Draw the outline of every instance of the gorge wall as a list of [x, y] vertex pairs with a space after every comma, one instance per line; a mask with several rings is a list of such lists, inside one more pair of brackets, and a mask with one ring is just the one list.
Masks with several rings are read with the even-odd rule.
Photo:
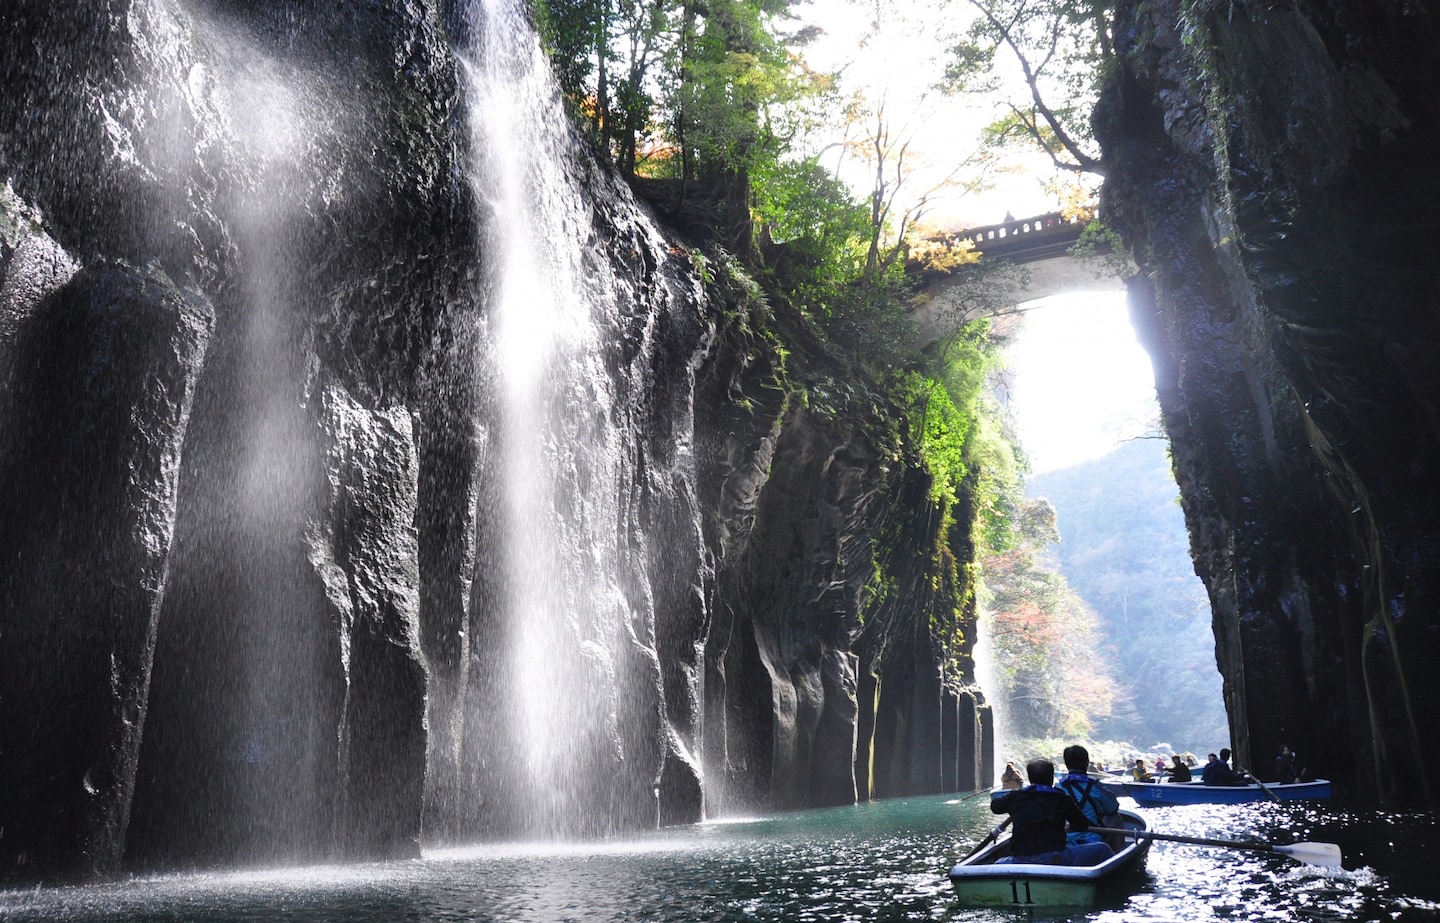
[[[517, 199], [557, 204], [539, 233], [503, 219], [502, 134], [472, 103], [500, 59], [536, 57], [513, 5], [117, 0], [65, 4], [15, 0], [0, 15], [0, 579], [0, 879], [56, 881], [141, 869], [411, 856], [424, 845], [506, 836], [589, 834], [692, 821], [742, 806], [794, 807], [988, 785], [992, 758], [988, 711], [973, 679], [968, 529], [948, 526], [882, 397], [805, 325], [660, 227], [563, 124], [551, 122], [530, 150]], [[585, 280], [580, 352], [561, 323], [553, 352], [529, 370], [545, 415], [506, 412], [507, 287], [560, 274]], [[520, 660], [532, 616], [514, 605], [525, 584], [556, 583], [563, 603], [537, 660]], [[513, 449], [538, 445], [549, 506], [513, 486]], [[575, 242], [564, 254], [541, 248], [539, 271], [512, 273], [501, 255], [523, 236]], [[538, 510], [555, 542], [516, 547], [514, 510]], [[541, 80], [530, 108], [559, 112], [559, 97]], [[550, 572], [515, 568], [536, 555], [555, 564]]]
[[1338, 792], [1392, 805], [1436, 806], [1434, 783], [1422, 769], [1440, 758], [1433, 717], [1440, 712], [1440, 686], [1433, 667], [1440, 645], [1440, 325], [1435, 253], [1440, 240], [1440, 120], [1440, 23], [1427, 5], [1343, 0], [1324, 2], [1119, 2], [1115, 31], [1120, 68], [1095, 117], [1108, 169], [1102, 202], [1106, 219], [1122, 231], [1142, 271], [1130, 287], [1132, 311], [1155, 363], [1158, 392], [1199, 573], [1207, 584], [1237, 761], [1264, 774], [1281, 743], [1293, 746], [1313, 773], [1334, 778]]

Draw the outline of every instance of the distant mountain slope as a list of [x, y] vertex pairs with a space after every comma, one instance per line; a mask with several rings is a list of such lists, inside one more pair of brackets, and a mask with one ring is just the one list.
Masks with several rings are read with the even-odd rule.
[[1118, 664], [1123, 687], [1116, 699], [1114, 715], [1098, 727], [1098, 736], [1130, 741], [1142, 747], [1159, 742], [1201, 752], [1227, 745], [1229, 738], [1215, 657], [1208, 600], [1201, 580], [1193, 573], [1185, 527], [1163, 439], [1132, 440], [1104, 458], [1031, 478], [1026, 493], [1047, 499], [1056, 508], [1061, 541], [1051, 548], [1059, 570], [1085, 601], [1098, 612], [1106, 644]]

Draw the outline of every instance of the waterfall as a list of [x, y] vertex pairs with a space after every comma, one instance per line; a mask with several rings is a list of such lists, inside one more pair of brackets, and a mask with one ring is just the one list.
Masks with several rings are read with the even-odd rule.
[[0, 44], [16, 61], [14, 92], [0, 101], [0, 335], [0, 542], [1, 726], [0, 877], [415, 856], [424, 848], [487, 838], [589, 836], [697, 819], [702, 795], [700, 690], [710, 588], [692, 448], [696, 371], [714, 332], [696, 266], [657, 232], [622, 181], [590, 155], [570, 124], [522, 0], [352, 4], [346, 12], [215, 0], [136, 0], [122, 17], [102, 3], [53, 14], [41, 0], [22, 0]]
[[[977, 619], [975, 624], [977, 639], [973, 649], [974, 679], [979, 688], [985, 690], [996, 690], [1000, 688], [992, 642], [989, 636], [990, 629], [989, 617]], [[1010, 735], [1006, 726], [1007, 708], [1002, 698], [997, 697], [989, 702], [993, 723], [993, 758], [989, 767], [982, 767], [982, 772], [989, 772], [988, 780], [999, 779], [1006, 762], [1007, 746]]]
[[[495, 406], [490, 519], [498, 540], [490, 615], [500, 650], [493, 655], [509, 712], [496, 720], [472, 713], [467, 722], [501, 738], [490, 743], [490, 761], [513, 761], [510, 785], [484, 785], [512, 802], [498, 807], [512, 833], [549, 836], [608, 828], [615, 808], [614, 773], [638, 754], [625, 752], [624, 650], [637, 620], [624, 588], [636, 583], [624, 499], [630, 492], [624, 458], [630, 455], [624, 376], [607, 370], [606, 344], [618, 338], [621, 310], [610, 273], [586, 268], [592, 218], [572, 154], [575, 147], [548, 64], [519, 0], [485, 0], [473, 7], [474, 59], [466, 65], [474, 154], [471, 182], [481, 203], [492, 351], [487, 369]], [[649, 645], [647, 621], [640, 617], [639, 642]]]

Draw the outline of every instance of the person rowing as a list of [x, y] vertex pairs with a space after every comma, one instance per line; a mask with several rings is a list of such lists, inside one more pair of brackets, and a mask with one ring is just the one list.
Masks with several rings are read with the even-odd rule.
[[1202, 783], [1206, 785], [1246, 785], [1250, 780], [1247, 774], [1231, 771], [1227, 761], [1231, 751], [1227, 749], [1222, 749], [1220, 757], [1211, 752], [1207, 757], [1208, 761], [1202, 773]]
[[1010, 814], [1014, 827], [1010, 844], [1010, 854], [996, 863], [1013, 863], [1082, 866], [1096, 865], [1114, 855], [1110, 846], [1103, 842], [1066, 845], [1066, 823], [1075, 831], [1087, 831], [1092, 824], [1068, 793], [1054, 787], [1054, 766], [1048, 759], [1038, 758], [1027, 762], [1026, 773], [1031, 784], [1017, 791], [1002, 791], [993, 793], [990, 806], [993, 814]]
[[1304, 770], [1298, 767], [1297, 757], [1288, 745], [1284, 745], [1277, 756], [1275, 775], [1277, 781], [1282, 784], [1289, 784], [1297, 782], [1304, 776]]

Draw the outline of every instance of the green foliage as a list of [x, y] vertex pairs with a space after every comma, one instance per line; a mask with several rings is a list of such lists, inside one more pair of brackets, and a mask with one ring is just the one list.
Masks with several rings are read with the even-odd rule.
[[768, 288], [787, 298], [856, 358], [881, 372], [914, 362], [914, 327], [907, 308], [912, 289], [905, 275], [904, 228], [890, 228], [888, 214], [856, 199], [843, 183], [796, 150], [796, 138], [841, 107], [828, 76], [811, 71], [786, 45], [802, 39], [779, 31], [791, 0], [575, 0], [531, 0], [564, 90], [624, 171], [713, 183], [703, 195], [722, 242], [748, 264], [756, 262]]
[[703, 280], [723, 293], [727, 304], [733, 305], [735, 318], [747, 333], [764, 337], [769, 341], [775, 354], [782, 362], [788, 351], [767, 324], [756, 330], [751, 323], [751, 319], [772, 320], [773, 316], [767, 292], [736, 258], [727, 252], [716, 249], [708, 255], [701, 250], [689, 250], [690, 259]]
[[676, 139], [692, 153], [698, 174], [746, 173], [756, 160], [774, 152], [765, 142], [772, 140], [764, 130], [762, 109], [781, 102], [790, 92], [788, 57], [783, 46], [768, 26], [768, 16], [783, 10], [786, 4], [770, 0], [711, 0], [704, 8], [704, 16], [692, 17], [681, 41], [682, 56], [670, 103], [675, 115]]
[[997, 361], [996, 344], [991, 338], [989, 320], [979, 320], [968, 325], [950, 338], [937, 367], [930, 374], [915, 368], [897, 375], [891, 393], [909, 423], [909, 439], [918, 449], [932, 477], [932, 498], [950, 507], [957, 503], [963, 483], [970, 479], [973, 467], [991, 464], [992, 445], [978, 445], [975, 440], [976, 433], [994, 434], [996, 409], [984, 399], [989, 374]]
[[759, 163], [752, 174], [755, 201], [753, 213], [766, 247], [772, 278], [794, 304], [813, 318], [825, 318], [862, 275], [870, 220], [865, 206], [856, 201], [844, 183], [811, 161], [776, 160]]
[[530, 9], [544, 46], [549, 54], [556, 77], [563, 93], [577, 105], [590, 93], [589, 84], [595, 73], [595, 54], [604, 37], [609, 0], [530, 0]]
[[904, 407], [911, 431], [911, 440], [917, 447], [932, 478], [931, 495], [936, 502], [952, 507], [957, 503], [959, 490], [969, 471], [965, 461], [966, 445], [974, 420], [958, 408], [944, 385], [939, 381], [912, 371], [901, 375], [892, 393]]
[[949, 61], [945, 67], [941, 85], [947, 92], [958, 94], [978, 94], [999, 90], [996, 63], [998, 44], [973, 30], [951, 47]]
[[1078, 241], [1068, 250], [1069, 254], [1091, 268], [1096, 278], [1126, 278], [1132, 276], [1136, 271], [1130, 260], [1119, 234], [1113, 229], [1096, 218], [1087, 223]]
[[981, 546], [996, 551], [1013, 548], [1019, 534], [1019, 523], [1024, 507], [1022, 501], [1025, 462], [1018, 443], [1006, 432], [1000, 411], [987, 401], [986, 412], [979, 416], [974, 436], [968, 446], [968, 456], [975, 471], [975, 507], [977, 539]]
[[836, 292], [830, 302], [823, 325], [834, 341], [846, 347], [856, 359], [882, 374], [887, 370], [917, 365], [917, 332], [914, 320], [904, 308], [911, 288], [903, 277], [896, 272], [868, 282], [858, 282]]
[[1008, 113], [990, 127], [992, 144], [1029, 146], [1049, 155], [1059, 168], [1100, 173], [1101, 165], [1088, 120], [1102, 83], [1114, 67], [1114, 53], [1109, 31], [1113, 4], [1107, 0], [965, 0], [978, 15], [967, 35], [953, 47], [943, 86], [949, 93], [1004, 92], [1008, 89], [996, 65], [1001, 59], [1019, 68], [1021, 78], [1007, 98]]
[[689, 0], [531, 0], [531, 9], [561, 87], [573, 110], [587, 119], [594, 134], [624, 171], [634, 173], [643, 166], [647, 175], [745, 175], [756, 162], [775, 159], [786, 144], [775, 130], [773, 116], [822, 84], [793, 64], [775, 24], [790, 0], [710, 0], [702, 5]]
[[869, 250], [874, 233], [869, 205], [859, 202], [841, 181], [812, 162], [781, 159], [757, 162], [751, 175], [755, 217], [768, 283], [822, 327], [834, 342], [848, 349], [855, 358], [881, 371], [914, 365], [917, 360], [915, 326], [908, 309], [912, 294], [911, 282], [905, 275], [903, 261], [896, 261], [878, 272], [869, 267]]
[[1026, 466], [1023, 454], [990, 390], [992, 378], [998, 369], [1002, 340], [995, 335], [992, 320], [985, 318], [967, 323], [944, 341], [937, 352], [940, 364], [938, 379], [956, 407], [972, 422], [964, 444], [965, 466], [971, 477], [977, 536], [982, 546], [997, 549], [1010, 547], [1011, 521], [1023, 491], [1023, 476]]
[[599, 63], [594, 84], [593, 105], [588, 107], [603, 143], [621, 169], [630, 174], [635, 172], [641, 149], [653, 134], [657, 70], [665, 59], [674, 40], [676, 9], [672, 0], [596, 0], [603, 8], [596, 40], [596, 56]]

